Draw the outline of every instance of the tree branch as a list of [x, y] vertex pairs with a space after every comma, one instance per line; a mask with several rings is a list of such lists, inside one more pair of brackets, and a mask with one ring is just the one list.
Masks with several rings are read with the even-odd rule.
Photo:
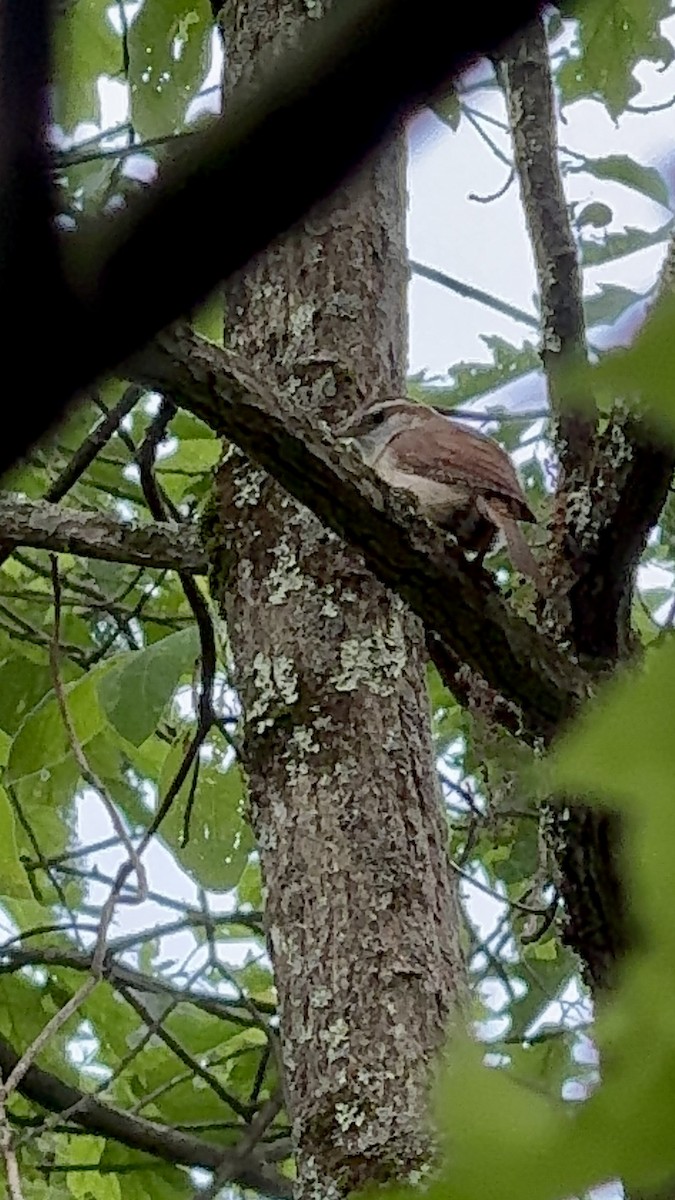
[[596, 413], [590, 396], [570, 395], [566, 379], [568, 364], [587, 357], [582, 278], [558, 162], [557, 123], [547, 39], [543, 21], [539, 16], [513, 41], [500, 63], [505, 86], [515, 163], [536, 266], [541, 312], [541, 355], [549, 386], [551, 404], [558, 422], [560, 460], [565, 474], [587, 469], [593, 457]]
[[[286, 1200], [292, 1196], [292, 1182], [265, 1165], [261, 1157], [252, 1151], [244, 1160], [239, 1160], [236, 1149], [224, 1151], [222, 1147], [153, 1121], [126, 1113], [62, 1082], [59, 1078], [35, 1066], [31, 1066], [21, 1081], [19, 1089], [23, 1096], [51, 1112], [57, 1113], [72, 1110], [71, 1119], [79, 1126], [101, 1136], [112, 1138], [131, 1148], [148, 1153], [170, 1163], [224, 1172], [232, 1183], [259, 1191], [264, 1195]], [[6, 1079], [20, 1058], [9, 1043], [0, 1037], [0, 1072]], [[232, 1169], [228, 1173], [228, 1161]]]
[[317, 432], [300, 412], [281, 411], [278, 400], [257, 382], [246, 365], [234, 356], [183, 328], [164, 332], [127, 367], [133, 378], [171, 396], [174, 402], [192, 411], [237, 445], [332, 529], [361, 551], [369, 568], [387, 585], [399, 593], [423, 621], [430, 635], [433, 657], [451, 687], [449, 664], [460, 664], [483, 677], [488, 684], [519, 709], [525, 736], [548, 739], [573, 710], [583, 687], [577, 668], [532, 626], [512, 612], [489, 573], [470, 561], [444, 534], [417, 515], [400, 495], [384, 486], [368, 468], [338, 447], [328, 432]]
[[[637, 418], [617, 409], [603, 434], [596, 435], [596, 411], [590, 396], [570, 392], [565, 366], [587, 358], [582, 278], [559, 167], [554, 97], [547, 41], [542, 19], [535, 20], [509, 47], [502, 61], [516, 166], [537, 270], [542, 316], [542, 356], [559, 433], [560, 476], [552, 518], [551, 570], [558, 594], [565, 594], [569, 605], [570, 642], [582, 656], [607, 665], [629, 651], [634, 572], [650, 531], [659, 518], [675, 467], [675, 449]], [[661, 290], [672, 287], [672, 272], [666, 263]]]
[[[190, 1004], [222, 1020], [248, 1026], [255, 1023], [248, 1012], [242, 1012], [242, 1004], [237, 998], [214, 996], [188, 990], [167, 980], [148, 975], [114, 959], [109, 955], [106, 959], [103, 974], [117, 988], [129, 988], [142, 995], [160, 995], [170, 997], [180, 1003]], [[90, 971], [92, 962], [92, 952], [48, 947], [32, 949], [21, 947], [0, 947], [0, 959], [7, 959], [7, 964], [0, 963], [0, 974], [10, 973], [29, 965], [41, 965], [51, 967], [63, 967], [76, 971]], [[260, 1012], [270, 1015], [276, 1015], [276, 1006], [269, 1002], [259, 1001]]]
[[204, 575], [208, 564], [197, 531], [188, 525], [171, 521], [151, 523], [140, 526], [133, 526], [101, 513], [88, 513], [69, 508], [61, 508], [45, 501], [28, 501], [0, 494], [0, 525], [2, 545], [14, 548], [22, 546], [157, 569], [172, 569]]
[[[666, 500], [675, 464], [675, 447], [665, 444], [638, 418], [617, 404], [602, 434], [597, 431], [597, 411], [590, 395], [579, 393], [574, 375], [565, 375], [568, 364], [587, 360], [582, 278], [559, 167], [555, 106], [548, 47], [543, 22], [539, 18], [509, 47], [502, 63], [516, 166], [537, 269], [542, 315], [542, 355], [553, 411], [557, 420], [560, 473], [554, 501], [547, 572], [552, 582], [552, 593], [566, 602], [559, 618], [564, 634], [589, 671], [605, 672], [632, 652], [631, 617], [635, 572], [649, 533]], [[614, 812], [585, 806], [573, 797], [556, 807], [551, 833], [566, 916], [564, 938], [581, 958], [596, 992], [614, 983], [617, 967], [633, 937], [620, 871], [621, 823]], [[666, 266], [661, 289], [672, 288], [673, 271]]]
[[[631, 652], [631, 610], [636, 569], [650, 531], [657, 522], [666, 502], [675, 470], [675, 445], [670, 438], [659, 436], [658, 427], [617, 405], [598, 443], [595, 463], [589, 478], [585, 502], [593, 522], [586, 522], [586, 540], [579, 538], [578, 528], [563, 510], [558, 519], [568, 521], [568, 550], [574, 564], [574, 580], [569, 593], [574, 643], [583, 656], [611, 663]], [[671, 239], [661, 273], [656, 301], [675, 291], [675, 237]], [[567, 503], [564, 495], [560, 498], [559, 507]]]

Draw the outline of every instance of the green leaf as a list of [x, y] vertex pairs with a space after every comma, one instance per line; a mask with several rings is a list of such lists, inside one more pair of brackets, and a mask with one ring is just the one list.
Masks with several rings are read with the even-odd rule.
[[[511, 1003], [509, 1013], [512, 1021], [510, 1033], [513, 1039], [524, 1040], [530, 1034], [533, 1025], [549, 1007], [552, 999], [558, 995], [576, 971], [576, 965], [570, 952], [561, 950], [554, 959], [536, 962], [535, 970], [531, 974], [527, 972], [527, 989]], [[530, 963], [532, 947], [527, 946], [523, 955], [526, 964]]]
[[221, 448], [219, 440], [214, 437], [210, 438], [201, 437], [193, 440], [181, 440], [175, 452], [159, 461], [157, 465], [157, 471], [164, 473], [186, 473], [201, 474], [211, 470], [217, 463], [221, 454]]
[[592, 389], [600, 406], [608, 409], [617, 399], [627, 401], [644, 410], [651, 420], [662, 424], [664, 432], [675, 433], [675, 397], [673, 391], [675, 376], [675, 339], [672, 332], [675, 327], [675, 296], [667, 295], [652, 311], [631, 348], [616, 350], [604, 356], [599, 363], [588, 371], [578, 371], [579, 382]]
[[617, 285], [601, 283], [597, 292], [584, 299], [584, 308], [586, 316], [587, 326], [592, 327], [604, 324], [611, 324], [633, 304], [643, 299], [641, 295], [630, 289]]
[[667, 602], [672, 602], [673, 596], [673, 592], [672, 588], [661, 587], [642, 590], [641, 594], [651, 613], [655, 613]]
[[[165, 1027], [178, 1041], [190, 1046], [191, 1053], [196, 1056], [201, 1056], [217, 1048], [223, 1056], [233, 1052], [230, 1047], [233, 1038], [238, 1038], [241, 1033], [241, 1026], [234, 1022], [228, 1022], [227, 1018], [206, 1013], [191, 1005], [171, 1012], [164, 1022]], [[266, 1034], [261, 1030], [246, 1031], [250, 1044], [258, 1047], [266, 1043]]]
[[171, 433], [181, 441], [200, 439], [210, 440], [214, 437], [213, 430], [204, 422], [192, 414], [180, 409], [173, 418], [170, 427]]
[[27, 874], [20, 860], [16, 842], [14, 816], [8, 797], [4, 789], [0, 787], [0, 895], [23, 899], [31, 898], [32, 894]]
[[86, 559], [86, 566], [87, 572], [95, 582], [101, 592], [106, 598], [111, 599], [120, 589], [125, 577], [125, 570], [121, 564], [92, 559]]
[[9, 733], [15, 733], [22, 721], [51, 688], [51, 672], [46, 661], [42, 664], [33, 662], [20, 655], [4, 660], [0, 667], [0, 727]]
[[[206, 889], [225, 892], [238, 884], [254, 842], [250, 829], [243, 816], [245, 791], [241, 771], [236, 763], [226, 766], [215, 761], [206, 762], [202, 760], [188, 824], [188, 841], [184, 844], [186, 812], [193, 774], [191, 770], [161, 827], [161, 834], [166, 839], [180, 864]], [[167, 755], [160, 781], [160, 797], [165, 795], [182, 761], [185, 750], [184, 740], [179, 738]]]
[[[6, 777], [10, 783], [38, 772], [44, 773], [70, 755], [70, 744], [55, 694], [49, 692], [22, 722], [13, 740], [9, 756]], [[78, 741], [83, 748], [104, 727], [105, 717], [98, 700], [97, 687], [100, 679], [110, 667], [110, 663], [102, 663], [82, 678], [65, 686], [66, 702]]]
[[581, 263], [584, 267], [598, 266], [611, 261], [615, 261], [646, 248], [666, 241], [672, 228], [672, 218], [651, 233], [634, 227], [627, 227], [623, 232], [609, 233], [602, 243], [584, 240], [580, 241]]
[[53, 94], [54, 120], [68, 132], [81, 122], [101, 123], [100, 103], [98, 93], [98, 80], [101, 75], [115, 76], [122, 68], [122, 44], [108, 18], [109, 0], [77, 0], [77, 3], [70, 3], [59, 6], [61, 11], [56, 25], [55, 48], [56, 80]]
[[27, 980], [24, 976], [14, 974], [0, 976], [0, 1029], [15, 1047], [22, 1049], [33, 1042], [46, 1023], [42, 989]]
[[481, 338], [491, 352], [493, 361], [489, 363], [481, 362], [462, 362], [451, 365], [447, 371], [454, 381], [452, 387], [437, 387], [431, 382], [411, 380], [408, 385], [408, 393], [414, 398], [452, 409], [489, 392], [501, 385], [512, 381], [532, 371], [541, 370], [541, 361], [537, 350], [528, 341], [521, 347], [515, 347], [499, 336], [485, 335]]
[[199, 307], [193, 318], [193, 324], [195, 331], [208, 340], [222, 346], [224, 333], [224, 304], [222, 292], [219, 288], [204, 304]]
[[552, 937], [545, 941], [535, 943], [532, 948], [532, 957], [539, 961], [550, 961], [557, 959], [557, 943], [556, 938]]
[[237, 885], [237, 891], [240, 903], [245, 905], [249, 905], [255, 910], [262, 909], [263, 905], [262, 883], [260, 863], [254, 859], [248, 861], [241, 875]]
[[129, 37], [131, 112], [134, 127], [142, 140], [178, 132], [184, 125], [187, 106], [201, 85], [206, 71], [212, 25], [212, 14], [207, 0], [144, 0], [143, 7], [132, 24]]
[[3, 491], [25, 496], [30, 499], [42, 499], [50, 481], [49, 475], [46, 468], [20, 463], [11, 467], [3, 476]]
[[579, 56], [570, 58], [560, 69], [557, 80], [565, 104], [589, 95], [603, 102], [612, 117], [617, 118], [641, 88], [632, 71], [643, 58], [667, 66], [673, 59], [673, 46], [660, 32], [659, 23], [670, 14], [669, 0], [624, 0], [618, 5], [611, 0], [599, 0], [595, 4], [586, 5], [577, 11]]
[[125, 751], [131, 748], [129, 743], [122, 742], [122, 747], [117, 743], [121, 740], [111, 725], [107, 725], [87, 746], [87, 757], [91, 767], [106, 786], [111, 795], [132, 826], [146, 827], [148, 819], [148, 809], [144, 802], [141, 787], [132, 785], [129, 781], [127, 769], [131, 764], [130, 758]]
[[661, 174], [656, 168], [644, 166], [626, 155], [612, 155], [607, 157], [585, 159], [579, 170], [587, 171], [597, 178], [618, 182], [649, 197], [667, 209], [669, 205], [668, 189]]
[[509, 1045], [508, 1052], [511, 1059], [511, 1073], [518, 1082], [546, 1092], [556, 1099], [560, 1096], [562, 1086], [573, 1067], [569, 1045], [571, 1034], [562, 1032], [557, 1036], [553, 1036], [525, 1047]]
[[589, 225], [596, 229], [600, 229], [604, 228], [610, 224], [613, 218], [613, 213], [611, 208], [603, 202], [596, 201], [585, 205], [577, 215], [575, 223], [580, 228]]
[[450, 86], [445, 95], [440, 99], [434, 102], [432, 106], [432, 111], [446, 124], [454, 131], [456, 131], [460, 123], [462, 112], [461, 102], [454, 86]]
[[192, 671], [199, 652], [199, 639], [195, 625], [167, 636], [143, 650], [129, 653], [100, 682], [98, 695], [104, 710], [112, 724], [125, 739], [137, 747], [152, 734], [166, 706], [173, 695], [182, 676]]
[[[67, 1173], [68, 1188], [76, 1200], [115, 1200], [120, 1200], [121, 1195], [120, 1180], [112, 1173], [102, 1173], [94, 1170], [80, 1171], [74, 1170]], [[72, 1165], [93, 1167], [99, 1164], [106, 1145], [106, 1140], [102, 1137], [87, 1135], [69, 1139], [61, 1139], [57, 1142], [55, 1159], [58, 1164], [64, 1166]]]

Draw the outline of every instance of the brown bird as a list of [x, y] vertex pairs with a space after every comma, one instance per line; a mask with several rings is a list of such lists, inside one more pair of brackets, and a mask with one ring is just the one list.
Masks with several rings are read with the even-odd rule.
[[432, 408], [402, 398], [371, 401], [362, 407], [335, 432], [338, 437], [355, 439], [365, 462], [388, 484], [414, 493], [424, 517], [452, 532], [463, 549], [477, 552], [480, 562], [501, 533], [514, 567], [534, 582], [540, 592], [546, 590], [543, 577], [517, 522], [535, 522], [536, 518], [528, 504], [509, 456], [493, 439], [442, 416]]

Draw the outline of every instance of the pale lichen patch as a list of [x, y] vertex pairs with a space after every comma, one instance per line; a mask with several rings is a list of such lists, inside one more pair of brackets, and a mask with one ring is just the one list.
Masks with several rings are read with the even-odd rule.
[[593, 515], [593, 499], [588, 485], [582, 485], [577, 489], [568, 493], [566, 497], [566, 523], [574, 532], [576, 538], [582, 546], [587, 546], [593, 542], [596, 530]]
[[290, 593], [301, 591], [307, 581], [298, 564], [297, 556], [289, 541], [283, 536], [271, 550], [276, 561], [274, 566], [269, 573], [267, 581], [268, 595], [268, 602], [273, 605], [283, 604]]
[[337, 1102], [334, 1109], [336, 1125], [344, 1132], [353, 1127], [359, 1128], [365, 1120], [365, 1115], [360, 1105], [355, 1102], [348, 1104], [341, 1102]]
[[367, 634], [359, 634], [346, 638], [341, 644], [339, 654], [339, 666], [332, 680], [335, 690], [342, 692], [356, 691], [362, 686], [373, 694], [381, 696], [392, 695], [407, 665], [407, 642], [402, 617], [404, 606], [393, 602], [386, 622], [383, 627], [376, 628]]
[[255, 506], [260, 502], [263, 486], [268, 476], [262, 469], [251, 467], [246, 464], [244, 470], [234, 472], [235, 493], [234, 498], [234, 506], [239, 509], [249, 506]]
[[298, 679], [293, 662], [288, 656], [282, 655], [271, 657], [258, 652], [253, 660], [252, 680], [256, 698], [247, 706], [246, 719], [247, 723], [256, 723], [256, 729], [259, 734], [274, 724], [274, 720], [282, 713], [288, 711], [298, 698]]

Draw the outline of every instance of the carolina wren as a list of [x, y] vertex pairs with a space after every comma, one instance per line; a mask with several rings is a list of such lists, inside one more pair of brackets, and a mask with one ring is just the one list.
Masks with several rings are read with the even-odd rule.
[[476, 552], [481, 561], [501, 533], [514, 567], [532, 580], [542, 594], [545, 590], [544, 579], [517, 522], [535, 522], [536, 518], [527, 502], [513, 465], [506, 452], [491, 438], [442, 416], [432, 408], [403, 398], [372, 401], [362, 407], [336, 431], [336, 437], [355, 439], [364, 460], [388, 485], [414, 493], [423, 516], [452, 532], [463, 549]]

